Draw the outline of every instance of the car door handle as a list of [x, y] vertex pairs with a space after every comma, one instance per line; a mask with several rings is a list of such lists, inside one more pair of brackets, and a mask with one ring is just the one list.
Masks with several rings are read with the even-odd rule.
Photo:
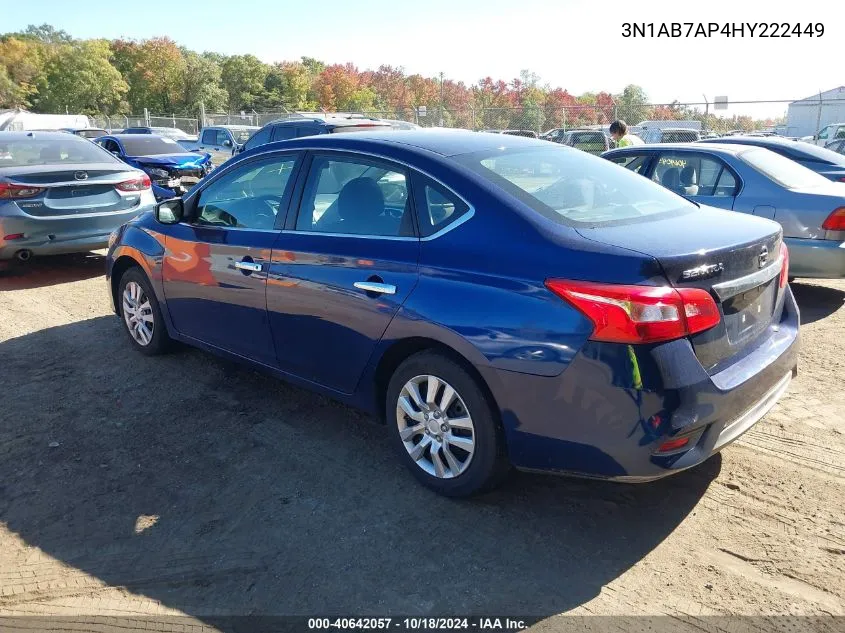
[[262, 272], [262, 264], [249, 261], [239, 261], [234, 264], [235, 268], [243, 271], [256, 272]]
[[360, 281], [353, 284], [355, 288], [368, 292], [380, 294], [387, 294], [392, 295], [396, 293], [396, 286], [389, 284], [366, 281]]

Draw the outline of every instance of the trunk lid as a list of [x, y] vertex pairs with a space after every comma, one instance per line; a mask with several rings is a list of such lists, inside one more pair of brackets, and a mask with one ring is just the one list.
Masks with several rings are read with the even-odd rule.
[[122, 192], [115, 188], [116, 184], [142, 176], [141, 171], [129, 170], [124, 166], [107, 163], [79, 165], [77, 169], [63, 168], [45, 171], [45, 167], [16, 169], [13, 173], [4, 173], [4, 180], [15, 184], [37, 186], [43, 190], [36, 196], [16, 200], [17, 206], [26, 214], [37, 217], [89, 216], [99, 214], [108, 214], [129, 210], [140, 202], [140, 192]]
[[711, 372], [717, 371], [761, 335], [776, 315], [775, 309], [779, 299], [779, 265], [782, 231], [777, 223], [744, 214], [702, 207], [699, 211], [637, 224], [577, 229], [579, 233], [588, 239], [637, 251], [652, 256], [659, 262], [670, 285], [677, 287], [701, 288], [707, 290], [717, 302], [722, 318], [718, 326], [691, 337], [695, 353], [704, 367]]

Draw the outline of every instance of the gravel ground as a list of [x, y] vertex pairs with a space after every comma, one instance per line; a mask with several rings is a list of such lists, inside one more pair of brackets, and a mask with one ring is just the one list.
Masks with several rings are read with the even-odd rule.
[[655, 483], [636, 486], [517, 474], [501, 490], [467, 502], [443, 499], [417, 485], [390, 452], [385, 431], [354, 410], [193, 349], [151, 359], [133, 352], [107, 304], [100, 255], [85, 255], [35, 261], [27, 274], [0, 279], [0, 615], [188, 615], [202, 619], [231, 614], [379, 614], [508, 613], [545, 616], [538, 630], [558, 629], [561, 613], [584, 615], [845, 615], [845, 389], [845, 282], [794, 283], [804, 322], [800, 373], [781, 403], [744, 438], [696, 469]]

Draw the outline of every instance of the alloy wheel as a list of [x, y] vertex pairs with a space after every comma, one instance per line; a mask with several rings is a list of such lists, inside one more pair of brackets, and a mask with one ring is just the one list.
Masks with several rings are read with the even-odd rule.
[[155, 324], [152, 307], [150, 301], [141, 285], [133, 280], [125, 285], [122, 298], [122, 308], [124, 320], [131, 336], [140, 346], [147, 346], [152, 341]]
[[420, 468], [434, 477], [445, 479], [457, 477], [467, 469], [473, 457], [476, 436], [471, 415], [459, 393], [445, 381], [433, 375], [419, 375], [406, 382], [399, 394], [397, 402], [396, 416], [400, 437], [408, 453]]

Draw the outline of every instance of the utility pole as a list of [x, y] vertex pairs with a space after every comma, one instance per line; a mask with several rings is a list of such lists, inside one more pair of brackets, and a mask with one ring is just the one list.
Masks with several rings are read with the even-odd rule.
[[443, 113], [444, 111], [444, 103], [443, 99], [444, 85], [444, 72], [441, 71], [439, 74], [440, 78], [440, 90], [439, 113], [439, 121], [438, 126], [442, 127], [444, 123]]
[[702, 94], [705, 102], [705, 114], [703, 127], [703, 131], [707, 133], [707, 126], [709, 111], [709, 102], [706, 96], [707, 95]]

